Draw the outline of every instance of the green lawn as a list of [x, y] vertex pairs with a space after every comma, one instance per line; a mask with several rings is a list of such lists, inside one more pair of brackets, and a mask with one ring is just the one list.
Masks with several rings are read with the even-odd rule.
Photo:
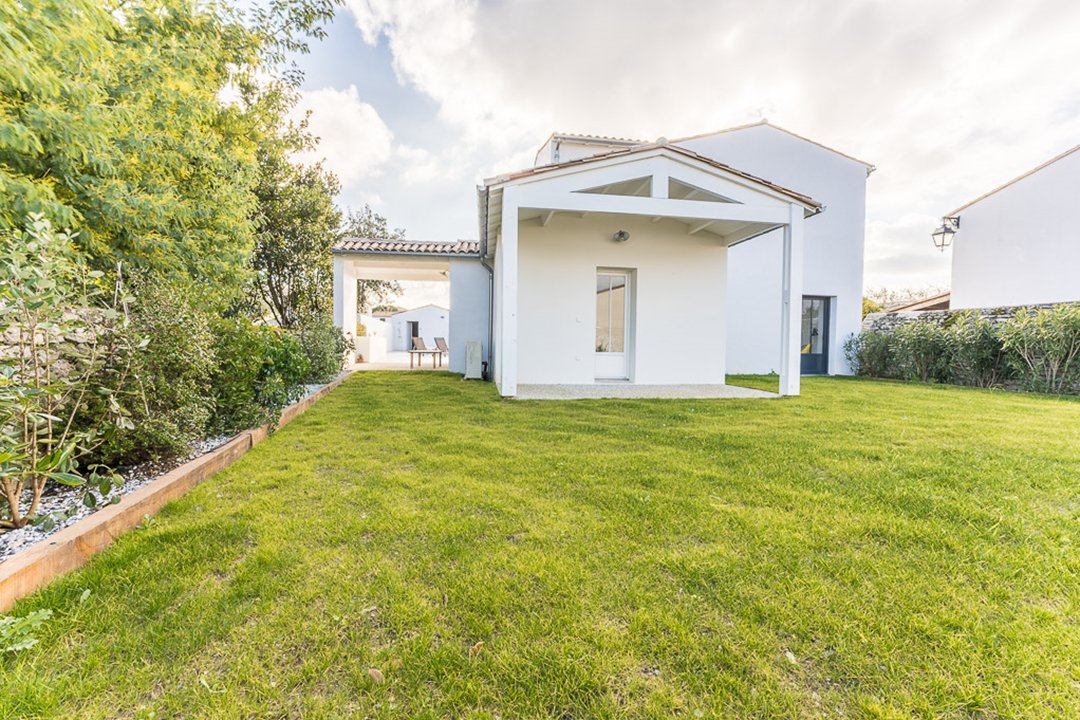
[[1080, 403], [1037, 396], [844, 379], [806, 379], [803, 397], [780, 400], [505, 402], [486, 384], [466, 383], [446, 374], [366, 373], [355, 377], [228, 470], [193, 491], [79, 571], [17, 606], [18, 613], [48, 606], [57, 611], [38, 648], [0, 661], [3, 717], [126, 718], [589, 718], [690, 717], [999, 718], [1080, 717]]

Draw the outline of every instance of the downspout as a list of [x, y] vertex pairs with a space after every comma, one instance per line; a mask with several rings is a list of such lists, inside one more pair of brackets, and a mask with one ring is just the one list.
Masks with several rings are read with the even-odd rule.
[[[487, 346], [488, 351], [487, 356], [488, 360], [483, 370], [494, 373], [493, 358], [494, 292], [494, 268], [487, 260], [488, 234], [488, 211], [490, 188], [483, 187], [480, 236], [480, 264], [487, 269], [489, 276], [488, 301]], [[485, 371], [483, 375], [489, 375]]]

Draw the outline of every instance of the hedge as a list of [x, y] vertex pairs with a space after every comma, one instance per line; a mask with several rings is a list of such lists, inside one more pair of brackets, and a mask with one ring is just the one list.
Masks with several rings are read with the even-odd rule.
[[1059, 304], [1054, 306], [1026, 307], [988, 311], [973, 310], [925, 313], [909, 316], [886, 316], [878, 319], [868, 318], [867, 329], [845, 342], [845, 354], [857, 375], [972, 386], [1022, 389], [1059, 394], [1080, 394], [1080, 304]]

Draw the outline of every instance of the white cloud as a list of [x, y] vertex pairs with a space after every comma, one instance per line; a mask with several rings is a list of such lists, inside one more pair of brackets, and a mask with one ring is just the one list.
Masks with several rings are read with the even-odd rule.
[[434, 304], [449, 308], [449, 283], [437, 281], [400, 281], [403, 292], [390, 301], [406, 309], [416, 308], [429, 304]]
[[879, 168], [868, 184], [867, 283], [939, 282], [942, 260], [927, 237], [939, 215], [1080, 141], [1080, 4], [1066, 0], [1019, 3], [1008, 0], [910, 0], [890, 3], [859, 0], [792, 4], [789, 0], [736, 1], [656, 0], [548, 0], [542, 3], [483, 3], [478, 0], [347, 0], [366, 42], [387, 41], [398, 81], [434, 99], [441, 119], [458, 134], [452, 148], [399, 149], [415, 180], [457, 182], [453, 169], [475, 178], [529, 163], [536, 148], [550, 130], [589, 132], [646, 138], [669, 137], [728, 126], [766, 115], [776, 123], [875, 163]]
[[403, 180], [407, 183], [415, 184], [432, 181], [446, 175], [446, 171], [440, 162], [439, 158], [426, 149], [402, 144], [395, 147], [395, 156], [403, 162], [401, 174]]
[[357, 88], [351, 85], [343, 90], [327, 88], [302, 92], [295, 113], [296, 117], [303, 117], [304, 113], [310, 111], [309, 130], [319, 138], [319, 146], [313, 151], [302, 153], [299, 158], [304, 161], [325, 160], [325, 166], [334, 172], [344, 185], [379, 175], [392, 154], [393, 133], [371, 105], [361, 101]]

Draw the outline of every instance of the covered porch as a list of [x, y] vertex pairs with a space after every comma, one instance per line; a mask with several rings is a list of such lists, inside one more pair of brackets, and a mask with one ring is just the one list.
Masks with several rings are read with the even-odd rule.
[[[481, 313], [481, 323], [486, 323], [488, 278], [478, 259], [478, 243], [466, 241], [451, 243], [423, 242], [359, 238], [345, 238], [333, 247], [334, 283], [334, 321], [353, 342], [354, 349], [349, 360], [360, 369], [443, 369], [460, 368], [464, 363], [464, 343], [468, 340], [482, 342], [483, 331], [477, 329], [476, 314]], [[358, 306], [357, 283], [362, 280], [441, 282], [448, 284], [451, 308], [431, 306], [439, 319], [438, 330], [425, 329], [426, 322], [409, 322], [407, 333], [394, 324], [397, 335], [404, 332], [411, 337], [401, 339], [362, 325]], [[422, 355], [409, 355], [412, 348], [411, 338], [414, 334], [424, 339], [428, 351]], [[449, 352], [438, 354], [435, 338], [448, 340]], [[390, 317], [383, 318], [370, 314], [365, 318], [368, 326], [383, 320], [390, 327]], [[398, 313], [421, 312], [426, 308]], [[459, 308], [456, 320], [454, 307]]]
[[799, 395], [804, 220], [823, 209], [811, 198], [662, 142], [492, 178], [481, 191], [483, 254], [495, 268], [495, 344], [494, 375], [501, 394], [508, 397], [688, 397], [770, 396], [763, 392], [731, 388], [725, 382], [726, 317], [740, 309], [726, 307], [727, 248], [776, 230], [783, 233], [783, 261], [775, 270], [782, 278], [782, 313], [778, 326], [760, 332], [780, 334], [779, 394]]

